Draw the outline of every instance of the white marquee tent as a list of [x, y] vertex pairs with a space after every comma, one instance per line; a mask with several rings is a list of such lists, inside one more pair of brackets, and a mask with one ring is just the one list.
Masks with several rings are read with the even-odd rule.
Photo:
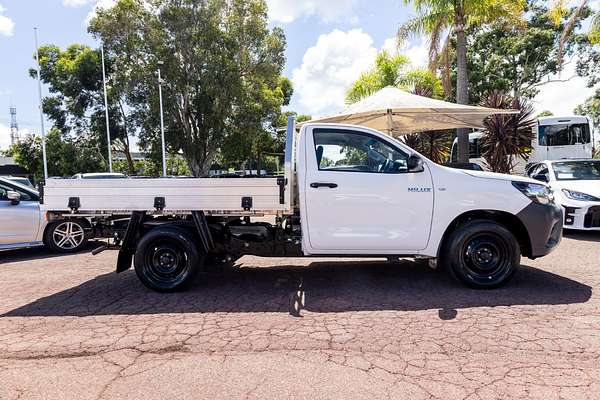
[[456, 104], [417, 95], [392, 87], [387, 87], [362, 100], [348, 106], [338, 114], [315, 119], [309, 122], [320, 122], [341, 123], [366, 126], [395, 136], [411, 133], [435, 130], [462, 128], [483, 128], [483, 120], [487, 117], [494, 114], [513, 114], [519, 112], [515, 110], [496, 109], [474, 106]]

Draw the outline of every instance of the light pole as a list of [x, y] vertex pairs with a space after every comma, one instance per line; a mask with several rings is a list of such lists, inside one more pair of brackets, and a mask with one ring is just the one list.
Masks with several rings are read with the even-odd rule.
[[39, 49], [38, 42], [37, 29], [35, 26], [34, 30], [36, 53], [37, 72], [38, 88], [39, 101], [40, 121], [41, 128], [42, 146], [43, 165], [44, 173], [44, 180], [46, 181], [48, 178], [47, 159], [46, 154], [45, 131], [44, 125], [43, 104], [42, 100], [41, 79], [39, 56]]
[[166, 162], [165, 137], [164, 132], [163, 104], [162, 97], [162, 86], [161, 71], [160, 66], [164, 64], [162, 61], [158, 61], [158, 74], [159, 94], [160, 116], [161, 136], [162, 158], [163, 177], [166, 177], [167, 173]]
[[109, 119], [109, 114], [107, 96], [106, 78], [104, 54], [103, 45], [101, 47], [102, 70], [103, 78], [104, 98], [105, 108], [106, 130], [107, 136], [108, 150], [109, 172], [111, 173], [113, 172], [112, 163], [111, 138], [110, 134]]

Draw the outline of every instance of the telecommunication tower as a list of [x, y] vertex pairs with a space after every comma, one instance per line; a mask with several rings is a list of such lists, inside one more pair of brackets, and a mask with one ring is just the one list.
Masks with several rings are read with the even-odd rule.
[[16, 144], [20, 141], [19, 131], [16, 116], [16, 107], [10, 107], [10, 131], [11, 145], [15, 145]]

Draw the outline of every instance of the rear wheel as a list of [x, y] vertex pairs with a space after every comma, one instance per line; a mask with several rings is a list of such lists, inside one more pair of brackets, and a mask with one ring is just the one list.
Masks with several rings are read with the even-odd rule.
[[197, 245], [194, 241], [192, 235], [183, 229], [170, 227], [157, 227], [144, 235], [138, 244], [134, 258], [134, 264], [136, 273], [141, 282], [147, 287], [158, 292], [171, 292], [181, 289], [191, 282], [204, 261], [204, 257], [200, 255]]
[[516, 272], [520, 263], [520, 248], [518, 242], [510, 231], [503, 226], [493, 221], [479, 220], [473, 220], [459, 227], [451, 234], [444, 248], [442, 261], [452, 275], [464, 284], [476, 288], [490, 288], [497, 287], [507, 282]]
[[86, 244], [88, 239], [85, 230], [85, 224], [79, 220], [64, 220], [51, 223], [46, 229], [44, 237], [45, 244], [53, 251], [63, 253], [70, 253], [80, 251]]

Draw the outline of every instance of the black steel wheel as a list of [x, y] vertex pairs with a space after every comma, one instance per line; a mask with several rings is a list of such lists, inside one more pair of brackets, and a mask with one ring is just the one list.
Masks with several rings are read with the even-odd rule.
[[477, 288], [490, 288], [497, 287], [507, 282], [517, 270], [520, 263], [520, 247], [513, 234], [502, 225], [493, 221], [481, 220], [473, 220], [459, 227], [451, 234], [444, 246], [442, 263], [446, 265], [454, 277], [466, 285]]
[[141, 282], [147, 287], [158, 292], [170, 292], [178, 290], [184, 287], [192, 281], [204, 259], [200, 254], [191, 234], [183, 228], [169, 227], [157, 227], [144, 235], [138, 244], [134, 258], [134, 264], [136, 273]]

